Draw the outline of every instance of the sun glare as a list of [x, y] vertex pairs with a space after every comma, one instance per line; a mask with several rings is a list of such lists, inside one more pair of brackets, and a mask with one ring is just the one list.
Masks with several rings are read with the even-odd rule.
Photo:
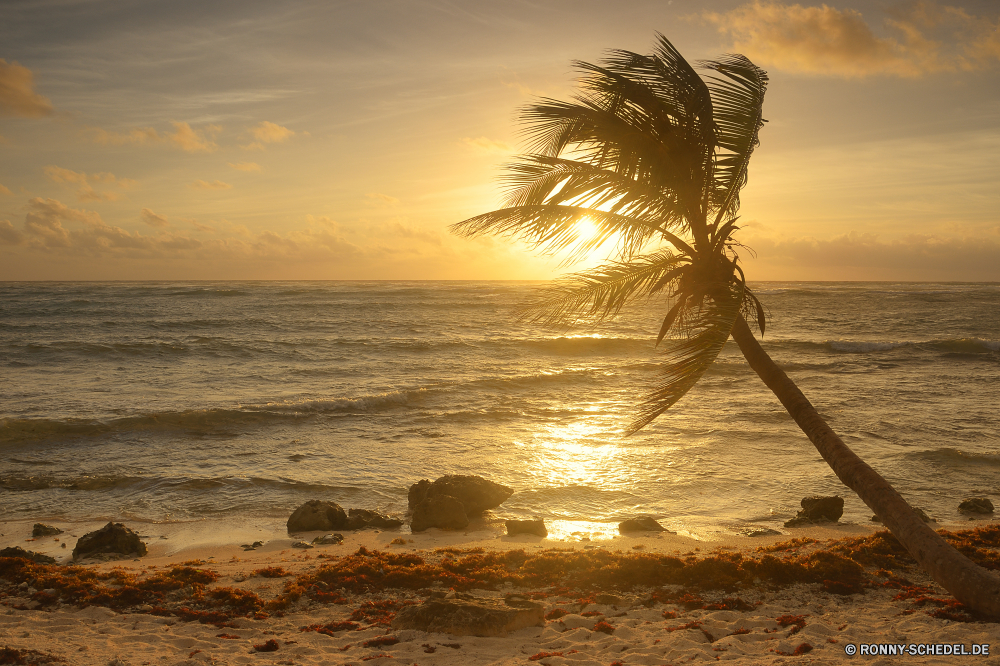
[[[582, 267], [592, 267], [608, 259], [613, 253], [618, 244], [620, 236], [616, 233], [595, 248], [583, 254], [579, 261], [574, 263]], [[600, 229], [594, 221], [587, 217], [583, 217], [575, 223], [576, 242], [568, 250], [569, 254], [579, 256], [578, 249], [600, 235]]]

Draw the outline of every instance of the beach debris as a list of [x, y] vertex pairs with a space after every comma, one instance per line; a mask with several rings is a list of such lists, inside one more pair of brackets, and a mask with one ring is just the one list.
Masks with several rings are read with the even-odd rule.
[[510, 632], [533, 626], [544, 626], [543, 607], [535, 602], [519, 600], [509, 600], [502, 604], [493, 600], [437, 599], [432, 598], [419, 605], [409, 606], [399, 611], [392, 623], [394, 629], [414, 629], [428, 632], [445, 633], [457, 636], [473, 636], [490, 637], [507, 636]]
[[344, 529], [349, 530], [356, 530], [368, 528], [395, 529], [401, 527], [404, 521], [370, 510], [353, 508], [349, 510], [347, 523]]
[[749, 527], [739, 530], [739, 534], [743, 536], [750, 537], [777, 536], [781, 535], [781, 532], [770, 528], [760, 527]]
[[498, 506], [508, 499], [514, 493], [512, 488], [490, 481], [478, 475], [446, 475], [433, 482], [424, 479], [411, 486], [408, 495], [408, 506], [412, 511], [425, 499], [443, 495], [453, 497], [461, 502], [467, 515], [473, 516]]
[[982, 514], [990, 514], [994, 512], [994, 505], [988, 498], [982, 497], [975, 497], [966, 499], [959, 504], [958, 510], [963, 513]]
[[512, 536], [520, 534], [528, 534], [543, 537], [547, 537], [548, 533], [543, 520], [505, 520], [507, 535]]
[[78, 540], [72, 554], [74, 560], [101, 554], [114, 554], [143, 556], [147, 554], [147, 549], [137, 533], [120, 523], [110, 522], [98, 530], [86, 534]]
[[0, 551], [0, 557], [21, 558], [44, 564], [53, 564], [57, 561], [49, 556], [35, 552], [26, 550], [20, 547], [6, 547]]
[[253, 651], [260, 652], [271, 652], [279, 650], [279, 643], [274, 639], [270, 639], [261, 644], [257, 644], [253, 645]]
[[468, 526], [469, 522], [465, 507], [459, 499], [448, 495], [435, 495], [424, 499], [414, 507], [410, 525], [412, 532], [422, 531], [432, 527], [448, 529], [463, 529]]
[[842, 497], [836, 496], [813, 496], [804, 498], [800, 501], [802, 508], [795, 517], [784, 523], [785, 528], [826, 522], [837, 522], [843, 514], [844, 501]]
[[62, 530], [52, 526], [40, 523], [35, 523], [32, 532], [32, 537], [54, 536], [63, 533]]
[[318, 545], [337, 545], [342, 544], [344, 540], [344, 536], [338, 532], [325, 535], [314, 538], [312, 543]]
[[341, 506], [335, 503], [319, 500], [309, 500], [294, 511], [289, 518], [286, 524], [288, 532], [324, 531], [345, 528], [347, 524], [347, 515]]
[[246, 551], [251, 551], [263, 546], [265, 544], [261, 541], [256, 541], [251, 544], [242, 544], [241, 547]]
[[295, 548], [304, 549], [311, 549], [315, 547], [313, 545], [303, 541], [296, 541], [291, 544], [291, 547]]
[[654, 519], [650, 517], [640, 517], [622, 521], [618, 526], [619, 533], [624, 534], [630, 532], [638, 532], [642, 531], [661, 532], [668, 531], [663, 527]]

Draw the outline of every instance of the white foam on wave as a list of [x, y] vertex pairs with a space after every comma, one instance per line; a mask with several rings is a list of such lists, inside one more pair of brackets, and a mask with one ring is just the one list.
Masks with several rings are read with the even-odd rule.
[[876, 351], [887, 351], [910, 344], [909, 342], [850, 341], [842, 340], [826, 341], [826, 344], [835, 351], [859, 353], [864, 353]]

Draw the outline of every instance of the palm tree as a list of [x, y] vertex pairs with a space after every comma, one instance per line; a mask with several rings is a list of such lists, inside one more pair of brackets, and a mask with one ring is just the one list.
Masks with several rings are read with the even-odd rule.
[[[927, 526], [889, 483], [850, 450], [758, 342], [749, 324], [765, 333], [765, 309], [747, 285], [737, 252], [739, 193], [747, 181], [747, 166], [763, 125], [762, 106], [768, 80], [766, 73], [740, 54], [698, 64], [707, 74], [702, 78], [665, 37], [660, 34], [653, 55], [612, 50], [600, 65], [574, 62], [582, 74], [579, 93], [570, 103], [546, 98], [524, 109], [522, 116], [529, 152], [507, 167], [504, 207], [455, 224], [452, 230], [463, 236], [491, 233], [520, 238], [547, 252], [567, 252], [571, 261], [607, 244], [615, 246], [605, 265], [558, 280], [539, 301], [525, 309], [527, 318], [551, 323], [615, 317], [626, 303], [654, 295], [666, 296], [667, 307], [656, 343], [668, 336], [668, 353], [658, 385], [645, 399], [628, 431], [633, 434], [677, 402], [702, 376], [732, 335], [751, 367], [772, 390], [843, 483], [856, 492], [919, 563], [939, 583], [972, 611], [1000, 618], [1000, 580], [959, 553]], [[588, 219], [596, 232], [581, 238], [580, 222]]]

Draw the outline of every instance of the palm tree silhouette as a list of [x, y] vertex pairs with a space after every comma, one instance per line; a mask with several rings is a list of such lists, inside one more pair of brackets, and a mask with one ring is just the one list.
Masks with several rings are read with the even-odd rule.
[[[570, 103], [546, 98], [526, 108], [522, 115], [529, 152], [508, 167], [504, 207], [455, 224], [451, 229], [463, 237], [491, 233], [520, 238], [547, 252], [567, 252], [571, 262], [609, 243], [615, 246], [606, 264], [561, 279], [524, 312], [527, 318], [550, 323], [614, 317], [629, 301], [656, 294], [667, 295], [669, 305], [658, 334], [657, 345], [667, 336], [668, 355], [658, 384], [642, 403], [628, 433], [638, 431], [680, 399], [713, 363], [731, 334], [751, 366], [778, 398], [843, 483], [854, 490], [931, 576], [971, 610], [1000, 618], [1000, 580], [959, 553], [923, 522], [891, 485], [845, 445], [800, 391], [757, 342], [748, 320], [764, 335], [766, 311], [746, 283], [733, 234], [738, 228], [739, 192], [747, 181], [747, 166], [763, 125], [762, 106], [768, 80], [766, 73], [740, 54], [698, 63], [707, 75], [702, 78], [665, 37], [658, 35], [658, 44], [650, 56], [615, 49], [600, 65], [574, 62], [582, 74], [579, 93]], [[579, 222], [589, 220], [596, 232], [581, 238]]]

